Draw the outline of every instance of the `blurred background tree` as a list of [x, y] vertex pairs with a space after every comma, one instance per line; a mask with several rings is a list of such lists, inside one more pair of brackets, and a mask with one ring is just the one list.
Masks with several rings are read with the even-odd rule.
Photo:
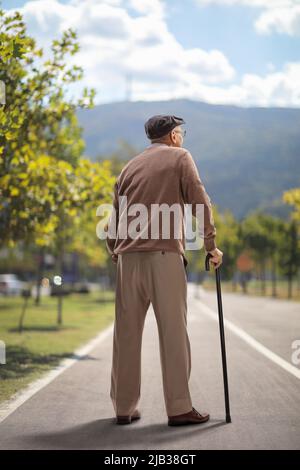
[[[112, 170], [113, 164], [107, 160], [93, 163], [83, 156], [85, 146], [81, 135], [82, 130], [78, 123], [76, 113], [78, 108], [92, 108], [95, 91], [84, 88], [82, 95], [77, 101], [67, 97], [68, 88], [83, 77], [83, 69], [75, 65], [67, 67], [67, 56], [76, 54], [79, 49], [75, 31], [69, 29], [63, 33], [61, 39], [53, 39], [51, 49], [52, 57], [43, 62], [43, 50], [38, 48], [35, 41], [26, 34], [26, 26], [19, 11], [9, 16], [0, 9], [1, 35], [0, 58], [0, 79], [5, 85], [5, 102], [0, 107], [0, 228], [1, 232], [0, 247], [5, 248], [17, 247], [24, 253], [31, 253], [37, 261], [37, 290], [36, 303], [40, 302], [40, 286], [43, 275], [45, 254], [50, 251], [56, 258], [56, 265], [62, 275], [63, 258], [66, 250], [73, 250], [84, 256], [87, 262], [104, 266], [108, 262], [104, 243], [97, 238], [92, 226], [96, 227], [96, 209], [99, 204], [111, 201], [114, 178]], [[58, 313], [58, 322], [61, 323], [61, 304]]]

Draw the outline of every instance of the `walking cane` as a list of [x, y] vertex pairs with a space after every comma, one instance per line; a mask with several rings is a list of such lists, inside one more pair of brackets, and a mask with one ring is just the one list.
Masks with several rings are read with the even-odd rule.
[[[222, 360], [223, 370], [223, 377], [224, 389], [225, 403], [226, 419], [226, 423], [230, 423], [231, 421], [229, 401], [228, 381], [227, 372], [226, 352], [225, 343], [225, 338], [223, 316], [222, 304], [221, 291], [221, 287], [219, 267], [215, 269], [216, 275], [216, 280], [217, 294], [218, 306], [219, 324], [221, 347]], [[205, 265], [206, 271], [210, 271], [210, 266], [209, 259], [214, 256], [210, 253], [208, 253], [205, 260]]]

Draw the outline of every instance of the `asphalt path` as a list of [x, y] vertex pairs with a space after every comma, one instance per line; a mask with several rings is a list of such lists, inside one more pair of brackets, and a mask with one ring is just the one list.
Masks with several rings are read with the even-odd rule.
[[195, 409], [210, 412], [211, 418], [206, 424], [177, 427], [169, 427], [163, 397], [157, 326], [152, 306], [148, 310], [144, 332], [142, 350], [142, 384], [139, 408], [143, 418], [126, 426], [116, 425], [112, 404], [109, 397], [112, 348], [112, 333], [108, 334], [89, 352], [9, 414], [0, 424], [0, 449], [113, 449], [117, 450], [142, 449], [150, 450], [161, 449], [300, 449], [300, 366], [292, 363], [292, 342], [300, 338], [300, 304], [296, 302], [228, 293], [223, 293], [223, 308], [226, 321], [226, 342], [232, 423], [226, 424], [224, 418], [224, 401], [216, 293], [198, 289], [192, 284], [188, 285], [188, 327], [192, 356], [192, 369], [190, 381], [190, 389]]

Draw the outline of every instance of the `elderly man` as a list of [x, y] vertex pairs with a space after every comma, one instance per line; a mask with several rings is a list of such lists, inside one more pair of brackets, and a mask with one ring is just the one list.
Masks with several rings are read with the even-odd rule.
[[[204, 423], [209, 419], [209, 413], [199, 413], [193, 406], [188, 384], [191, 371], [191, 351], [187, 328], [187, 285], [184, 229], [179, 231], [179, 235], [174, 233], [176, 228], [182, 229], [183, 225], [185, 204], [191, 204], [193, 215], [197, 217], [196, 205], [201, 204], [204, 210], [204, 242], [205, 250], [214, 256], [209, 260], [216, 269], [222, 262], [222, 252], [217, 248], [215, 240], [216, 234], [210, 199], [206, 192], [190, 152], [182, 146], [185, 133], [181, 126], [186, 123], [182, 118], [171, 115], [157, 115], [150, 118], [145, 124], [145, 131], [152, 144], [126, 164], [118, 177], [114, 187], [113, 214], [106, 228], [108, 231], [106, 244], [113, 260], [117, 265], [115, 315], [110, 395], [116, 415], [116, 423], [121, 424], [128, 424], [142, 416], [137, 406], [140, 397], [141, 379], [141, 350], [143, 329], [148, 306], [152, 304], [158, 327], [165, 407], [169, 426]], [[151, 236], [159, 218], [147, 215], [139, 221], [139, 236], [133, 236], [128, 231], [124, 237], [124, 230], [135, 220], [130, 209], [139, 203], [138, 210], [149, 209], [154, 205], [179, 206], [177, 223], [172, 219], [170, 232], [168, 237], [163, 236], [163, 228], [159, 226], [155, 236]], [[110, 235], [113, 222], [116, 230], [114, 236]], [[123, 204], [122, 199], [126, 199], [126, 209]]]

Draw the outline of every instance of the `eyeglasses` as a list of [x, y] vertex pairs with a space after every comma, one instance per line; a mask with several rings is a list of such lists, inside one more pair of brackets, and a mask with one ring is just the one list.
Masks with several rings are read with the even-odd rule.
[[186, 130], [182, 131], [184, 132], [180, 131], [173, 131], [180, 134], [181, 134], [182, 137], [185, 137], [186, 135]]

